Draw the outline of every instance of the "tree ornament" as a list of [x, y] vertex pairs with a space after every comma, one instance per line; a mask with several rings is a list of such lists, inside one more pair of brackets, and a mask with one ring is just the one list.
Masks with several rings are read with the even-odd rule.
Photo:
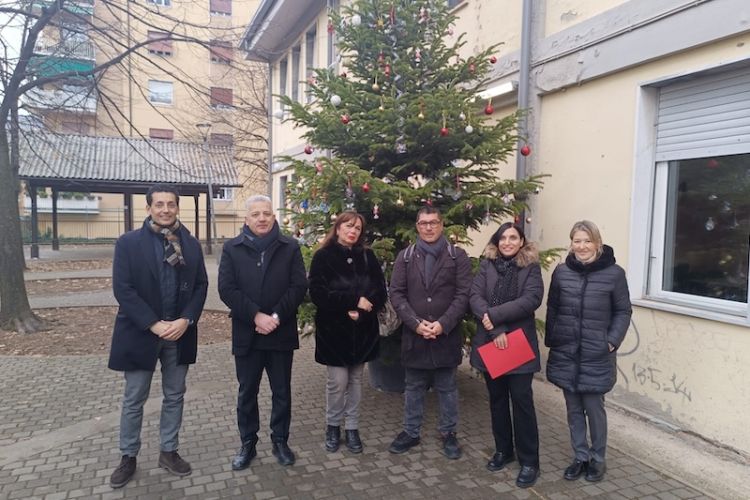
[[347, 78], [347, 74], [345, 71], [340, 73], [340, 76], [342, 79], [346, 79]]
[[553, 263], [554, 262], [554, 258], [551, 256], [547, 256], [545, 259], [545, 261], [549, 264]]
[[458, 116], [459, 120], [464, 121], [466, 118], [466, 116], [464, 112], [460, 112], [460, 114]]
[[391, 73], [391, 68], [390, 64], [386, 64], [384, 68], [384, 74], [386, 77], [390, 77]]
[[390, 12], [389, 13], [389, 17], [390, 23], [391, 25], [395, 25], [396, 21], [395, 6], [394, 4], [391, 4]]
[[309, 154], [308, 155], [313, 153], [314, 149], [311, 145], [310, 146], [309, 144], [305, 146], [304, 149], [305, 154]]
[[529, 156], [531, 153], [531, 148], [527, 145], [525, 145], [521, 147], [520, 150], [521, 155], [525, 156]]
[[526, 218], [525, 221], [527, 224], [531, 224], [532, 220], [532, 219], [530, 216]]
[[381, 96], [380, 100], [380, 104], [378, 108], [379, 111], [383, 111], [385, 110], [383, 97]]
[[299, 190], [302, 190], [304, 187], [303, 183], [301, 181], [296, 184], [296, 188]]
[[519, 215], [517, 213], [514, 217], [514, 224], [520, 224], [521, 219]]
[[380, 90], [380, 86], [378, 85], [377, 76], [376, 74], [374, 82], [372, 85], [372, 90], [375, 92], [379, 92]]
[[712, 231], [714, 230], [716, 225], [714, 220], [713, 217], [709, 217], [705, 223], [704, 228], [708, 231]]
[[273, 116], [278, 119], [282, 119], [284, 117], [284, 113], [283, 109], [277, 109], [273, 112]]
[[429, 15], [426, 6], [422, 6], [420, 9], [419, 14], [419, 21], [417, 21], [421, 24], [427, 22]]
[[330, 103], [335, 107], [337, 107], [341, 104], [342, 100], [340, 96], [336, 94], [333, 94], [330, 99]]
[[381, 50], [378, 55], [378, 63], [382, 66], [385, 62], [385, 56], [383, 52]]
[[433, 204], [432, 199], [429, 199], [429, 198], [425, 200], [425, 204], [428, 206], [432, 206]]
[[492, 105], [492, 101], [491, 98], [488, 102], [488, 103], [484, 109], [484, 113], [487, 115], [490, 115], [494, 113], [494, 108]]
[[373, 206], [373, 219], [379, 219], [379, 215], [380, 211], [378, 203]]
[[324, 167], [322, 163], [320, 162], [316, 162], [315, 167], [317, 174], [322, 174]]
[[450, 241], [455, 244], [457, 242], [457, 238], [456, 234], [452, 233], [449, 236]]
[[327, 31], [329, 34], [333, 34], [335, 30], [335, 28], [332, 20], [329, 19], [328, 22], [327, 27]]
[[290, 224], [290, 220], [289, 217], [284, 217], [282, 221], [285, 226], [288, 226]]
[[397, 206], [402, 207], [404, 206], [404, 201], [400, 193], [399, 196], [395, 202]]
[[541, 189], [538, 185], [534, 190], [534, 194], [540, 194], [541, 190]]
[[443, 137], [445, 137], [449, 135], [449, 129], [446, 127], [442, 127], [440, 130], [440, 135]]
[[343, 114], [340, 118], [342, 124], [349, 124], [351, 120], [350, 116], [347, 114]]
[[333, 213], [330, 215], [330, 219], [333, 223], [337, 218], [337, 214]]
[[497, 61], [497, 57], [493, 55], [489, 58], [489, 62], [492, 64], [495, 64]]
[[473, 203], [469, 202], [468, 201], [465, 205], [465, 210], [467, 211], [471, 211], [474, 207]]
[[362, 190], [364, 193], [368, 193], [370, 190], [370, 186], [366, 181], [362, 186]]
[[360, 15], [358, 14], [354, 14], [351, 18], [351, 24], [354, 26], [358, 26], [360, 25], [362, 20]]
[[470, 62], [468, 66], [468, 69], [469, 73], [474, 74], [476, 71], [476, 66], [474, 62]]
[[422, 100], [420, 100], [420, 111], [417, 117], [420, 119], [424, 119], [425, 118], [424, 109], [424, 101]]
[[447, 33], [449, 36], [453, 36], [454, 35], [454, 31], [452, 27], [449, 27], [447, 31]]
[[474, 129], [473, 128], [469, 123], [465, 128], [465, 132], [466, 134], [470, 134], [473, 133]]
[[382, 29], [384, 26], [384, 22], [382, 18], [378, 18], [376, 24], [379, 29]]
[[421, 55], [421, 51], [418, 47], [414, 52], [415, 63], [419, 64], [420, 63], [422, 59]]
[[308, 85], [310, 85], [312, 86], [317, 84], [317, 79], [314, 77], [316, 76], [311, 75], [307, 80]]

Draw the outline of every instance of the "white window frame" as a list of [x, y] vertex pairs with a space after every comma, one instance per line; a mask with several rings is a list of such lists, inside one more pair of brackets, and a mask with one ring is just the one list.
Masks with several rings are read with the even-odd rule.
[[161, 7], [171, 7], [171, 0], [147, 0], [147, 2]]
[[[173, 82], [154, 80], [148, 80], [148, 99], [152, 104], [163, 105], [172, 105], [174, 102], [174, 86]], [[162, 95], [169, 95], [169, 100], [158, 98]]]
[[750, 327], [750, 296], [747, 303], [742, 303], [663, 290], [664, 244], [667, 223], [668, 171], [668, 162], [655, 162], [656, 132], [659, 88], [680, 77], [698, 75], [711, 67], [643, 83], [638, 88], [635, 132], [634, 170], [632, 195], [628, 275], [632, 303], [638, 306]]
[[232, 201], [234, 198], [234, 188], [230, 187], [221, 187], [214, 191], [213, 196], [214, 200], [225, 201]]

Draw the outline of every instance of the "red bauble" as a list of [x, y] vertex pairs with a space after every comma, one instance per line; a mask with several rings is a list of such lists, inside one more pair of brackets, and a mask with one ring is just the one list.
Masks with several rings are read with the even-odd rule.
[[366, 182], [362, 185], [362, 189], [365, 193], [369, 192], [370, 188], [369, 184]]
[[490, 105], [489, 102], [484, 109], [484, 113], [487, 115], [490, 115], [494, 113], [494, 108], [491, 103]]
[[493, 56], [490, 57], [489, 60], [490, 63], [495, 64], [497, 61], [497, 57], [493, 55]]
[[527, 145], [525, 145], [521, 147], [520, 150], [521, 155], [526, 156], [530, 155], [531, 153], [531, 148]]
[[335, 30], [334, 26], [332, 21], [329, 21], [327, 26], [327, 30], [329, 34], [333, 34]]
[[350, 116], [346, 114], [342, 115], [341, 115], [340, 119], [343, 124], [348, 124], [351, 120]]
[[347, 77], [347, 73], [346, 72], [342, 72], [341, 74], [340, 72], [340, 77], [344, 79], [348, 78]]
[[432, 206], [433, 204], [433, 203], [431, 199], [427, 199], [425, 203], [427, 204], [425, 205]]
[[440, 131], [440, 135], [444, 137], [449, 135], [449, 129], [446, 127], [442, 127]]
[[318, 162], [315, 165], [316, 172], [320, 174], [321, 173], [323, 172], [324, 167], [322, 163]]
[[389, 77], [391, 73], [391, 66], [388, 64], [386, 64], [384, 70], [384, 75], [387, 77]]
[[312, 146], [310, 145], [306, 145], [304, 149], [304, 152], [307, 154], [312, 154], [314, 150]]
[[470, 63], [468, 67], [468, 69], [470, 73], [474, 73], [476, 69], [476, 67], [474, 63]]

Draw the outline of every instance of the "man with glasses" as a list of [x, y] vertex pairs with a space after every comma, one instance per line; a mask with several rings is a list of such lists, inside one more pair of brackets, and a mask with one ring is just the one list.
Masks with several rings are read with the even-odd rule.
[[463, 339], [458, 327], [467, 309], [472, 277], [470, 261], [465, 251], [451, 245], [443, 235], [443, 222], [438, 209], [427, 205], [418, 211], [416, 226], [418, 238], [416, 243], [400, 253], [395, 262], [390, 285], [391, 302], [403, 323], [402, 348], [402, 363], [406, 369], [404, 420], [403, 430], [395, 439], [388, 450], [392, 453], [400, 454], [419, 444], [425, 395], [431, 385], [438, 395], [439, 407], [438, 431], [442, 437], [443, 453], [450, 459], [458, 459], [461, 455], [461, 449], [456, 438], [458, 415], [458, 393], [456, 383], [456, 370], [462, 359]]

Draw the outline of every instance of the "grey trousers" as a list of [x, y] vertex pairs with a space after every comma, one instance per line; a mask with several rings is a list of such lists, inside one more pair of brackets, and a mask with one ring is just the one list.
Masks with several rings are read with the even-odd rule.
[[[607, 438], [607, 419], [603, 394], [581, 393], [568, 392], [563, 390], [567, 409], [567, 418], [569, 426], [572, 446], [576, 459], [583, 461], [594, 460], [598, 462], [605, 462]], [[590, 435], [591, 445], [589, 446], [587, 439], [587, 426]]]
[[[184, 397], [186, 386], [185, 382], [188, 369], [188, 365], [177, 365], [178, 358], [176, 342], [160, 340], [159, 345], [159, 358], [161, 366], [163, 399], [161, 408], [160, 427], [160, 449], [167, 452], [176, 451], [179, 446], [178, 435], [182, 421]], [[120, 423], [120, 449], [122, 455], [137, 456], [141, 446], [140, 436], [143, 418], [143, 407], [149, 395], [153, 372], [145, 370], [124, 371], [125, 386]]]
[[413, 438], [420, 436], [424, 410], [424, 401], [428, 389], [431, 385], [437, 394], [439, 411], [438, 432], [444, 436], [451, 432], [456, 432], [458, 421], [458, 393], [456, 381], [456, 367], [425, 369], [406, 368], [404, 400], [404, 431]]
[[343, 419], [346, 431], [359, 429], [360, 405], [362, 394], [362, 379], [364, 368], [364, 363], [351, 366], [327, 366], [326, 401], [326, 419], [327, 425], [340, 426]]

